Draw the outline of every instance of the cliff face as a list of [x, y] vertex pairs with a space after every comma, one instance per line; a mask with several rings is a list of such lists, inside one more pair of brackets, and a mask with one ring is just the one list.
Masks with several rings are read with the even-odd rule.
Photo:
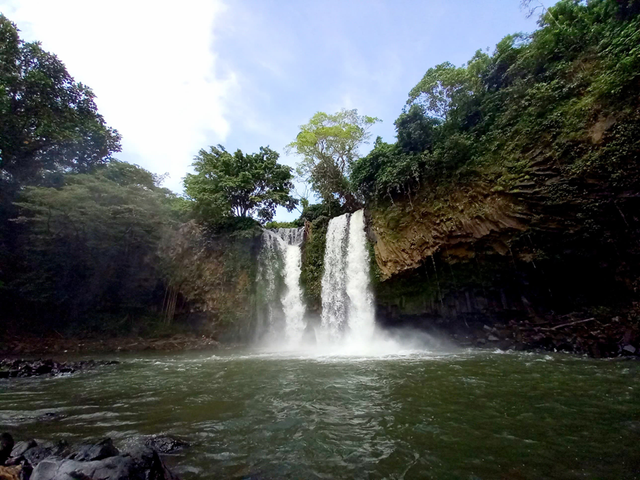
[[170, 295], [172, 290], [179, 297], [175, 314], [181, 320], [196, 324], [205, 331], [216, 334], [237, 339], [247, 338], [251, 335], [255, 313], [255, 284], [257, 268], [257, 260], [262, 234], [259, 228], [238, 231], [226, 234], [213, 234], [194, 222], [189, 222], [182, 227], [173, 238], [167, 240], [163, 248], [163, 256], [166, 260], [169, 273]]
[[399, 274], [419, 268], [428, 259], [443, 251], [448, 257], [462, 260], [472, 258], [480, 252], [504, 255], [509, 251], [509, 243], [515, 234], [526, 230], [528, 217], [523, 208], [505, 195], [491, 192], [489, 185], [478, 182], [449, 193], [442, 198], [429, 198], [399, 202], [382, 209], [375, 209], [370, 212], [370, 232], [373, 236], [376, 261], [381, 273], [380, 280], [385, 281]]
[[517, 166], [501, 165], [497, 168], [478, 168], [474, 175], [446, 186], [424, 186], [420, 194], [367, 207], [369, 236], [374, 245], [377, 272], [376, 293], [381, 319], [384, 323], [475, 327], [500, 322], [533, 320], [544, 322], [555, 316], [579, 312], [606, 322], [624, 310], [633, 326], [638, 323], [633, 310], [640, 289], [640, 149], [637, 135], [640, 131], [638, 113], [631, 113], [624, 117], [601, 116], [571, 146], [570, 155], [547, 145], [523, 155]]

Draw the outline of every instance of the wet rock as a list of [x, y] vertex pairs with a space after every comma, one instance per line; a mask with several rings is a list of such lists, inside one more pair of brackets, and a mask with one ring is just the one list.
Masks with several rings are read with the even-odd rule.
[[117, 364], [117, 361], [97, 361], [93, 360], [76, 362], [57, 362], [52, 359], [31, 361], [20, 359], [9, 360], [5, 359], [0, 361], [0, 378], [21, 378], [45, 375], [53, 376], [73, 373], [79, 370], [97, 368], [95, 367]]
[[490, 341], [497, 341], [495, 342], [499, 341], [499, 338], [492, 334], [491, 334], [489, 335], [488, 335], [487, 339]]
[[44, 422], [49, 421], [58, 420], [65, 417], [66, 415], [60, 413], [54, 412], [48, 412], [46, 413], [41, 415], [37, 417], [37, 421], [40, 422]]
[[82, 462], [73, 460], [47, 459], [41, 462], [33, 471], [30, 480], [64, 480], [87, 479], [114, 480], [121, 480], [139, 478], [146, 478], [133, 472], [133, 460], [129, 458], [117, 457], [112, 457], [102, 461]]
[[[122, 480], [179, 480], [176, 476], [165, 466], [157, 451], [138, 442], [120, 452], [114, 446], [111, 439], [107, 438], [95, 444], [85, 444], [69, 449], [66, 443], [48, 444], [41, 446], [34, 446], [24, 451], [22, 457], [26, 464], [22, 468], [28, 472], [31, 465], [35, 466], [29, 480], [75, 480], [79, 479]], [[170, 437], [156, 437], [167, 439], [166, 445], [174, 445], [187, 443]], [[37, 460], [37, 464], [31, 463]], [[40, 457], [46, 454], [45, 458]]]
[[166, 466], [162, 461], [157, 451], [144, 445], [135, 444], [123, 449], [122, 455], [127, 456], [133, 459], [135, 467], [140, 471], [144, 471], [148, 474], [147, 478], [151, 480], [179, 480], [177, 476], [170, 472]]
[[118, 449], [114, 446], [112, 441], [110, 438], [106, 438], [95, 444], [82, 444], [72, 449], [72, 453], [67, 457], [70, 459], [80, 461], [95, 461], [118, 455], [119, 453]]
[[2, 433], [0, 436], [0, 465], [4, 465], [7, 460], [10, 456], [13, 448], [14, 448], [14, 441], [12, 436], [8, 433]]
[[31, 439], [30, 440], [17, 442], [12, 449], [10, 457], [15, 458], [20, 457], [28, 450], [37, 446], [36, 440]]
[[24, 452], [23, 457], [27, 463], [34, 467], [44, 460], [50, 457], [66, 457], [69, 453], [69, 444], [65, 441], [60, 441], [56, 443], [49, 442], [42, 445], [39, 445], [29, 449]]
[[169, 436], [153, 436], [148, 438], [144, 441], [144, 445], [164, 454], [170, 454], [175, 453], [191, 446], [189, 443], [185, 441]]
[[636, 353], [636, 348], [631, 345], [625, 345], [622, 349], [623, 353], [634, 354]]

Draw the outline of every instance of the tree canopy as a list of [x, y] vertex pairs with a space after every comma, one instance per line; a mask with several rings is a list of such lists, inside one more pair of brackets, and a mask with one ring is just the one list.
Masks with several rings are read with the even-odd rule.
[[71, 170], [81, 172], [106, 161], [112, 153], [120, 150], [120, 135], [107, 125], [97, 110], [92, 90], [72, 78], [61, 61], [54, 55], [43, 50], [38, 42], [30, 43], [20, 40], [16, 26], [0, 13], [0, 181], [21, 184], [39, 184], [48, 173]]
[[300, 177], [306, 181], [310, 182], [313, 188], [325, 202], [330, 202], [337, 198], [352, 209], [358, 203], [352, 191], [348, 178], [353, 164], [359, 157], [358, 148], [370, 139], [370, 127], [380, 120], [374, 117], [359, 115], [356, 109], [350, 110], [344, 109], [332, 115], [322, 112], [316, 113], [307, 124], [302, 125], [296, 139], [287, 146], [288, 151], [292, 152], [302, 157], [297, 170]]
[[239, 150], [232, 154], [226, 151], [223, 146], [211, 147], [207, 150], [201, 149], [192, 164], [196, 173], [187, 175], [184, 182], [186, 194], [194, 201], [195, 209], [203, 220], [212, 222], [232, 216], [241, 217], [257, 217], [262, 223], [272, 220], [277, 206], [282, 206], [291, 212], [298, 202], [290, 195], [293, 176], [291, 167], [278, 163], [279, 154], [268, 147], [261, 147], [258, 153], [246, 154]]
[[[531, 152], [545, 147], [559, 164], [568, 165], [567, 175], [590, 175], [610, 179], [621, 184], [632, 181], [633, 175], [614, 175], [618, 168], [629, 170], [636, 164], [629, 147], [637, 119], [638, 80], [640, 76], [640, 3], [636, 0], [594, 0], [587, 2], [562, 0], [543, 12], [539, 22], [541, 28], [530, 35], [517, 34], [505, 36], [491, 55], [478, 50], [467, 64], [458, 67], [446, 62], [429, 69], [410, 93], [405, 110], [396, 121], [397, 143], [388, 144], [379, 140], [372, 151], [353, 165], [351, 180], [353, 185], [367, 200], [393, 201], [393, 197], [454, 183], [464, 177], [471, 178], [475, 173], [492, 171], [498, 183], [495, 188], [506, 189], [522, 175]], [[584, 143], [594, 123], [614, 120], [626, 127], [624, 147], [613, 149], [598, 149], [598, 141]]]
[[153, 174], [137, 166], [114, 161], [90, 174], [69, 174], [64, 176], [63, 186], [58, 188], [32, 186], [23, 188], [18, 203], [20, 215], [13, 221], [23, 226], [21, 268], [10, 285], [16, 296], [42, 306], [58, 316], [56, 322], [64, 322], [78, 317], [83, 318], [88, 311], [132, 310], [148, 307], [162, 278], [157, 246], [167, 230], [173, 228], [180, 218], [172, 206], [175, 196], [152, 180]]

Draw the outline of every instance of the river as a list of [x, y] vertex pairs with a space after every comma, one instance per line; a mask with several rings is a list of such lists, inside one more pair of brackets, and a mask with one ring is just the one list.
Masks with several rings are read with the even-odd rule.
[[[75, 441], [110, 436], [117, 443], [136, 435], [169, 434], [188, 440], [193, 446], [167, 461], [185, 480], [198, 478], [411, 479], [613, 479], [638, 478], [640, 470], [640, 362], [630, 361], [605, 361], [560, 354], [507, 353], [473, 350], [438, 354], [425, 351], [403, 351], [387, 355], [344, 355], [337, 353], [273, 353], [250, 350], [222, 350], [211, 352], [116, 357], [123, 363], [64, 377], [0, 380], [0, 425], [20, 440], [29, 437]], [[56, 413], [44, 422], [42, 415]]]

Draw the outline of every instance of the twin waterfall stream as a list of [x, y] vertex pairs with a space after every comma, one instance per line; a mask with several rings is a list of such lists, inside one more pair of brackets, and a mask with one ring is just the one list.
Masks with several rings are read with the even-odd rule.
[[294, 347], [304, 343], [315, 343], [328, 346], [343, 342], [354, 344], [364, 344], [372, 339], [375, 325], [375, 313], [369, 273], [370, 259], [366, 241], [364, 213], [360, 210], [352, 214], [345, 214], [330, 220], [327, 231], [322, 284], [322, 319], [315, 319], [308, 315], [300, 285], [301, 263], [301, 250], [304, 239], [304, 228], [292, 229], [265, 230], [258, 268], [259, 306], [256, 339], [266, 341], [275, 346]]

